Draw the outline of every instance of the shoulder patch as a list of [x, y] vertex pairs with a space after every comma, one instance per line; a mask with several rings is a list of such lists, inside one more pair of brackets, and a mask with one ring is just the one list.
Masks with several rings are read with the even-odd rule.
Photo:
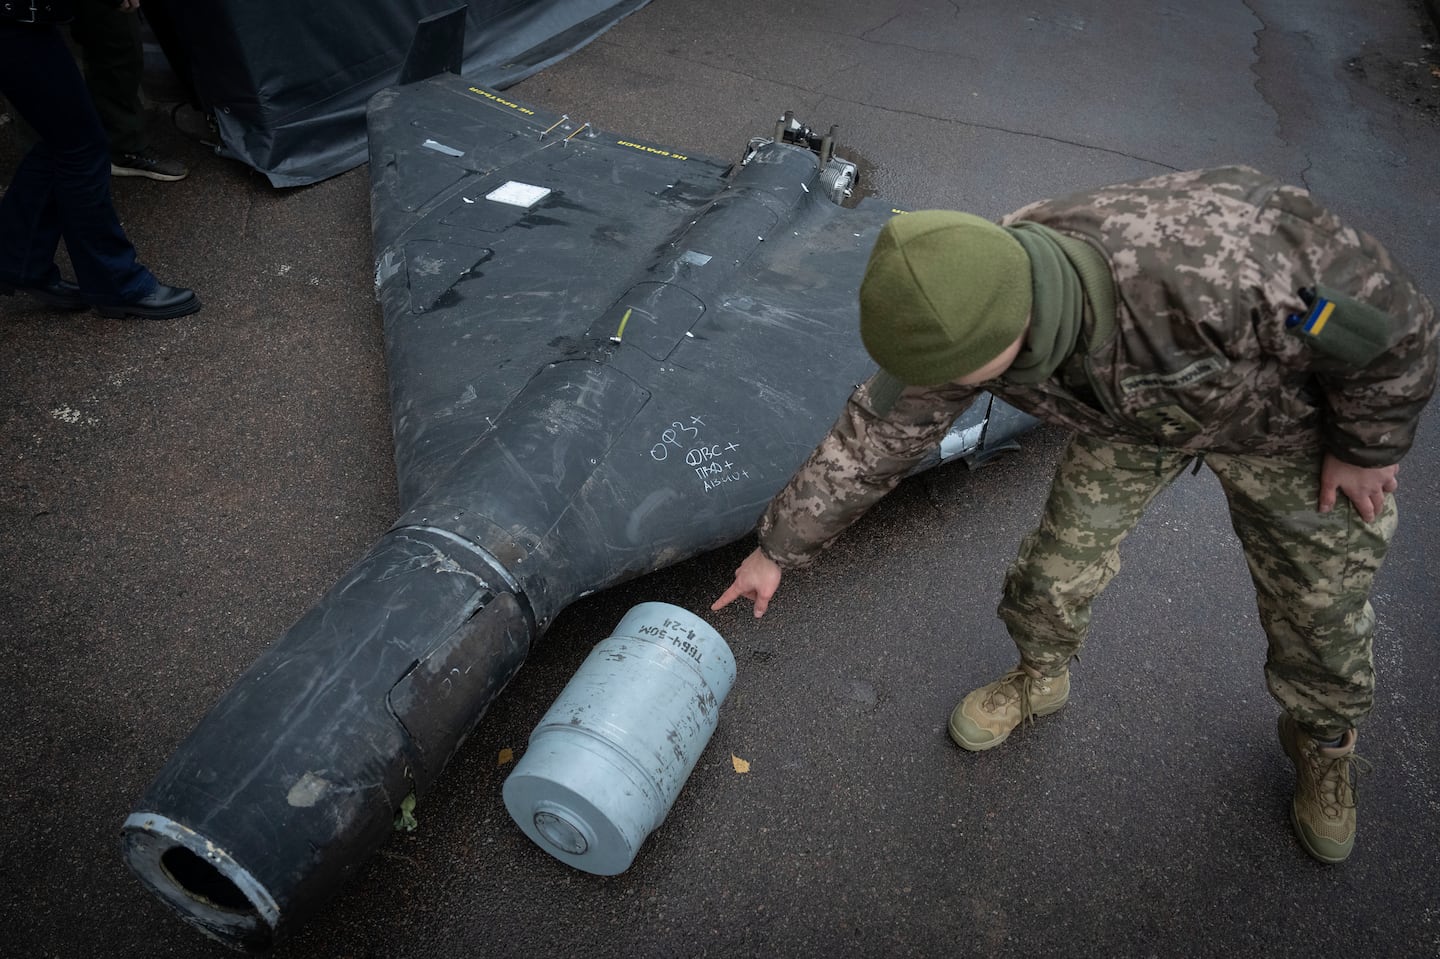
[[1387, 313], [1359, 300], [1322, 288], [1306, 288], [1298, 293], [1309, 308], [1307, 315], [1291, 314], [1286, 320], [1286, 328], [1316, 350], [1356, 368], [1366, 367], [1388, 348], [1399, 324]]

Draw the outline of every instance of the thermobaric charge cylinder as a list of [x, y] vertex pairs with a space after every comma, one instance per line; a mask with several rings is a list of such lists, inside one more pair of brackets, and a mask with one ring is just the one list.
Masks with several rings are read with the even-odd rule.
[[717, 725], [719, 708], [734, 683], [736, 662], [727, 644], [713, 628], [687, 610], [661, 602], [633, 606], [609, 637], [596, 646], [533, 731], [526, 752], [502, 787], [509, 814], [532, 840], [556, 858], [580, 870], [599, 875], [616, 875], [628, 868], [646, 837], [662, 823]]

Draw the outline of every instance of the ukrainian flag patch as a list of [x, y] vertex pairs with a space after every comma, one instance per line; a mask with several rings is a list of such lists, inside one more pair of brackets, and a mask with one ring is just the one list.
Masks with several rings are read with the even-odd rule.
[[1332, 301], [1318, 296], [1310, 312], [1301, 322], [1301, 326], [1304, 332], [1312, 336], [1319, 336], [1328, 322], [1335, 309], [1335, 305]]
[[1292, 313], [1286, 317], [1285, 326], [1305, 341], [1318, 353], [1356, 369], [1367, 366], [1393, 345], [1401, 333], [1398, 321], [1383, 310], [1343, 294], [1317, 287], [1310, 287], [1296, 291], [1308, 310], [1305, 314]]

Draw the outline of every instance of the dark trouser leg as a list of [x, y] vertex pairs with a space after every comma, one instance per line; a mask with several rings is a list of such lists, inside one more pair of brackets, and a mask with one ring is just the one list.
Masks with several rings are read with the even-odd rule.
[[1039, 528], [1027, 537], [1007, 575], [999, 612], [1026, 663], [1046, 675], [1057, 675], [1081, 647], [1088, 633], [1092, 604], [1120, 568], [1118, 547], [1156, 495], [1184, 469], [1191, 456], [1153, 446], [1118, 444], [1077, 435], [1069, 443], [1059, 465]]
[[[0, 203], [0, 283], [22, 287], [50, 285], [61, 278], [54, 260], [61, 236], [61, 220], [54, 196], [54, 159], [43, 144], [36, 144], [22, 159]], [[0, 36], [0, 50], [3, 50], [3, 36]]]
[[112, 152], [136, 154], [144, 152], [146, 147], [145, 116], [140, 97], [140, 87], [143, 75], [143, 55], [137, 14], [122, 12], [106, 0], [75, 0], [72, 36], [81, 48], [85, 79], [93, 102], [109, 138]]
[[1399, 517], [1392, 495], [1374, 523], [1365, 524], [1342, 493], [1332, 513], [1317, 512], [1320, 465], [1319, 455], [1290, 459], [1210, 454], [1206, 461], [1219, 477], [1229, 500], [1233, 526], [1243, 545], [1257, 593], [1259, 614], [1269, 642], [1265, 672], [1269, 691], [1310, 736], [1328, 741], [1357, 726], [1373, 705], [1374, 682], [1372, 644], [1375, 618], [1369, 599], [1372, 582], [1383, 561]]
[[[177, 25], [172, 0], [144, 0], [141, 10], [167, 61], [183, 88], [187, 99], [193, 107], [200, 109], [202, 104], [195, 89], [193, 66]], [[190, 0], [175, 0], [182, 5]]]
[[22, 162], [0, 205], [0, 279], [25, 286], [54, 278], [57, 238], [63, 235], [82, 293], [99, 304], [132, 302], [155, 289], [155, 277], [137, 261], [135, 251], [120, 225], [110, 195], [109, 157], [104, 133], [81, 76], [56, 27], [21, 26], [0, 19], [0, 90], [42, 139]]

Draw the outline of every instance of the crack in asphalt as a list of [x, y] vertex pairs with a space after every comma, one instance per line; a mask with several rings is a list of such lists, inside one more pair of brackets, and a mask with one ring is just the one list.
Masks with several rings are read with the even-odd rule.
[[[820, 90], [694, 59], [678, 57], [672, 54], [663, 54], [667, 59], [678, 60], [691, 65], [698, 64], [707, 68], [759, 83], [765, 83], [830, 100], [898, 115], [1044, 141], [1143, 162], [1170, 171], [1178, 171], [1182, 168], [1155, 159], [1111, 148], [1031, 131], [1009, 128], [999, 125], [929, 114], [920, 111], [882, 105], [839, 95], [831, 91]], [[603, 44], [622, 51], [631, 50], [628, 46], [599, 39], [596, 44]]]
[[902, 13], [895, 13], [876, 26], [867, 29], [861, 33], [854, 36], [863, 42], [877, 42], [869, 39], [870, 34], [874, 33], [884, 28], [902, 16]]
[[1179, 171], [1181, 168], [1150, 158], [1130, 153], [1125, 151], [1036, 132], [1009, 128], [1000, 125], [932, 115], [918, 111], [885, 106], [830, 94], [828, 98], [889, 113], [929, 120], [936, 122], [949, 123], [969, 128], [987, 130], [1025, 138], [1035, 139], [1144, 162], [1171, 171]]
[[[1266, 77], [1264, 69], [1266, 62], [1265, 49], [1268, 45], [1271, 27], [1257, 7], [1255, 0], [1242, 0], [1243, 5], [1260, 26], [1253, 32], [1254, 40], [1250, 71], [1254, 79], [1252, 86], [1258, 96], [1275, 117], [1273, 127], [1275, 138], [1287, 148], [1296, 148], [1295, 144], [1287, 134], [1285, 113], [1269, 94], [1270, 81]], [[1312, 189], [1306, 175], [1314, 165], [1310, 153], [1303, 153], [1305, 165], [1298, 175], [1301, 185], [1307, 190]], [[1310, 37], [1304, 36], [1305, 40], [1313, 45]]]
[[1270, 28], [1257, 9], [1253, 0], [1242, 0], [1243, 5], [1260, 26], [1252, 32], [1254, 39], [1252, 47], [1252, 57], [1249, 69], [1253, 77], [1252, 86], [1261, 99], [1276, 117], [1276, 133], [1283, 143], [1285, 141], [1280, 129], [1280, 111], [1267, 95], [1265, 78], [1260, 67], [1264, 58], [1262, 50], [1263, 36]]
[[[906, 14], [902, 11], [889, 16], [885, 20], [873, 27], [868, 28], [859, 34], [842, 34], [869, 43], [883, 43], [887, 45], [896, 46], [921, 52], [937, 52], [884, 41], [876, 41], [870, 39], [871, 34], [878, 32]], [[962, 13], [957, 0], [946, 0], [947, 4], [951, 7], [953, 16], [958, 19]]]
[[945, 56], [949, 57], [964, 56], [954, 51], [932, 48], [888, 40], [873, 39], [868, 35], [881, 29], [897, 17], [892, 17], [885, 22], [858, 35], [839, 31], [820, 29], [815, 32], [857, 40], [865, 44], [895, 48], [901, 50], [932, 56]]

